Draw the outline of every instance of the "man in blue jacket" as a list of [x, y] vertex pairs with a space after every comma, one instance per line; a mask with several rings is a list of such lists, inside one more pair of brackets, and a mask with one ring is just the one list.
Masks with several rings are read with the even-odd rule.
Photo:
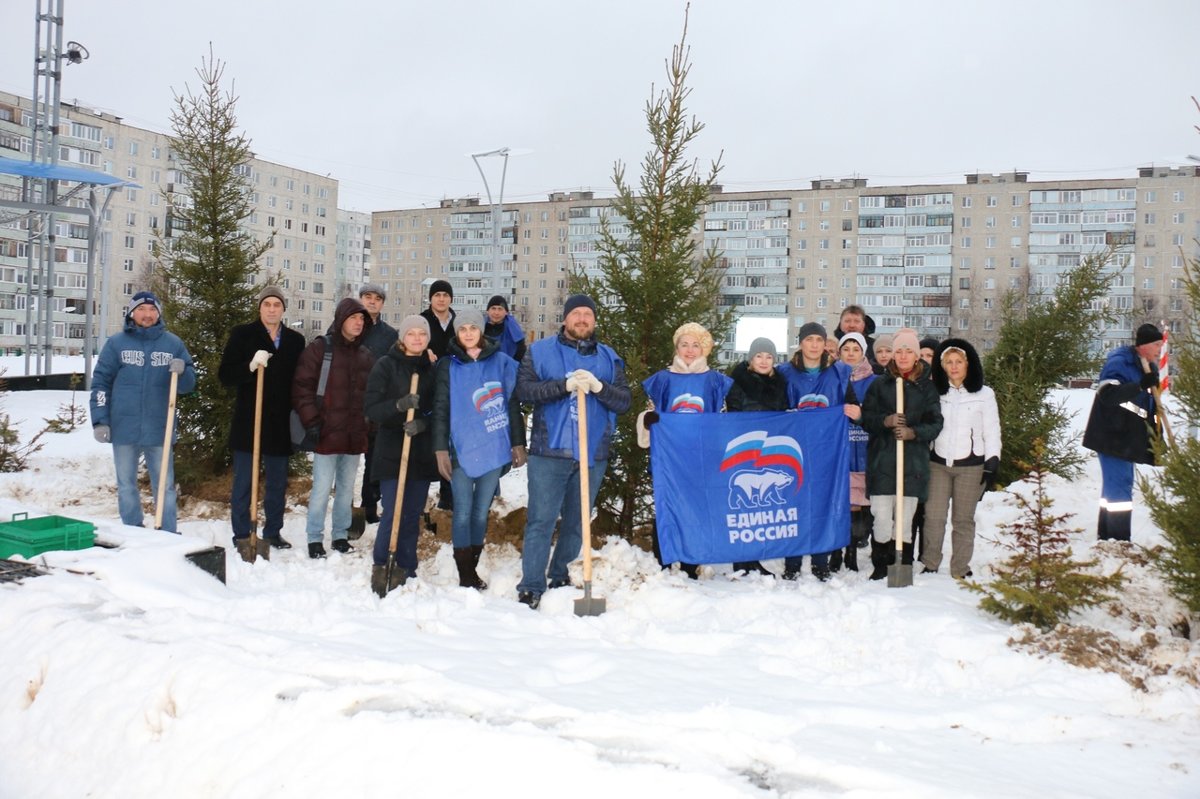
[[[550, 589], [569, 585], [568, 564], [578, 556], [582, 541], [580, 472], [576, 410], [576, 391], [582, 388], [587, 394], [586, 403], [589, 465], [589, 509], [593, 505], [605, 471], [617, 415], [629, 410], [632, 397], [620, 356], [595, 338], [596, 306], [591, 298], [583, 294], [570, 296], [564, 304], [564, 323], [557, 336], [544, 338], [530, 346], [519, 368], [514, 397], [517, 401], [534, 405], [531, 442], [527, 463], [529, 502], [522, 557], [522, 578], [517, 588], [519, 601], [536, 610], [547, 587], [547, 563]], [[560, 534], [551, 559], [551, 541], [557, 520]]]
[[[108, 339], [94, 367], [90, 405], [94, 435], [97, 441], [112, 444], [118, 490], [118, 505], [122, 523], [131, 526], [143, 526], [143, 512], [137, 482], [139, 460], [144, 456], [155, 497], [157, 492], [166, 427], [171, 373], [178, 374], [177, 394], [187, 394], [195, 389], [196, 377], [192, 359], [182, 341], [166, 329], [161, 317], [161, 303], [151, 291], [140, 291], [132, 297], [126, 311], [124, 331]], [[162, 530], [177, 533], [175, 492], [172, 453], [168, 452], [167, 486], [162, 517]]]
[[1162, 344], [1162, 333], [1154, 324], [1143, 324], [1136, 331], [1134, 345], [1114, 349], [1108, 356], [1099, 376], [1096, 393], [1083, 440], [1083, 446], [1097, 452], [1102, 474], [1102, 488], [1098, 521], [1098, 539], [1131, 541], [1132, 493], [1135, 463], [1155, 464], [1152, 435], [1158, 436], [1155, 399], [1151, 391], [1159, 382], [1157, 364]]

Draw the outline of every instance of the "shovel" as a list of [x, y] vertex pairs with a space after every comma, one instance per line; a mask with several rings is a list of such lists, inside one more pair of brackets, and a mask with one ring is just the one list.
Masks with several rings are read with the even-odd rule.
[[[904, 458], [904, 439], [896, 439], [896, 459], [897, 465], [894, 540], [896, 545], [895, 562], [888, 566], [887, 587], [905, 587], [913, 585], [913, 568], [911, 564], [902, 564], [903, 550], [904, 486], [905, 463]], [[896, 413], [900, 415], [904, 414], [904, 378], [896, 377]]]
[[589, 461], [586, 414], [585, 389], [579, 389], [576, 394], [577, 404], [579, 450], [581, 523], [583, 559], [583, 582], [584, 596], [574, 601], [574, 613], [578, 616], [595, 616], [603, 614], [606, 609], [606, 600], [602, 598], [593, 598], [591, 593], [592, 585], [591, 539], [590, 522], [591, 515], [588, 466]]
[[166, 423], [164, 441], [160, 462], [159, 476], [156, 495], [155, 530], [162, 530], [169, 464], [171, 456], [171, 448], [173, 435], [175, 416], [178, 380], [179, 376], [176, 372], [171, 372]]
[[[392, 582], [392, 576], [398, 568], [395, 562], [395, 555], [398, 544], [400, 518], [403, 506], [403, 499], [406, 481], [411, 443], [411, 437], [405, 434], [403, 438], [397, 487], [396, 491], [390, 535], [388, 554], [385, 570], [384, 595], [390, 593]], [[418, 390], [419, 375], [415, 370], [411, 378], [409, 394], [416, 394]], [[406, 415], [406, 423], [413, 421], [415, 414], [415, 409], [409, 408]], [[407, 577], [403, 574], [401, 580]]]
[[[261, 433], [263, 402], [265, 366], [260, 366], [257, 370], [254, 427], [254, 437], [252, 451], [252, 469], [251, 484], [249, 546], [253, 563], [258, 554], [258, 501], [259, 473], [261, 453]], [[263, 559], [269, 559], [269, 550]]]

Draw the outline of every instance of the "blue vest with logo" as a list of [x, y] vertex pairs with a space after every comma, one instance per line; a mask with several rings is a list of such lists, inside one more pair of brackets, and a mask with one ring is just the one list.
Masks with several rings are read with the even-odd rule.
[[508, 409], [516, 381], [517, 365], [511, 358], [498, 352], [482, 360], [465, 362], [450, 354], [450, 417], [453, 421], [450, 436], [458, 463], [469, 477], [477, 478], [512, 461]]
[[[597, 344], [595, 353], [583, 356], [577, 349], [561, 344], [555, 336], [542, 339], [530, 346], [535, 370], [540, 380], [562, 379], [577, 369], [584, 369], [603, 381], [611, 383], [616, 374], [616, 365], [622, 362], [614, 350], [603, 344]], [[579, 459], [577, 403], [574, 395], [559, 401], [540, 406], [545, 422], [550, 450], [571, 450], [574, 459]], [[617, 414], [606, 409], [596, 396], [589, 393], [586, 398], [586, 404], [589, 460], [594, 457], [607, 431], [615, 430]]]
[[713, 413], [721, 411], [726, 395], [733, 383], [732, 379], [722, 373], [711, 370], [698, 374], [685, 374], [662, 370], [642, 381], [643, 388], [659, 413]]

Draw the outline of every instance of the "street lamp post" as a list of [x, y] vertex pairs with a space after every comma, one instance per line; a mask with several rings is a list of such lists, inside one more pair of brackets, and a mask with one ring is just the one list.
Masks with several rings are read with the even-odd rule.
[[[511, 150], [508, 146], [489, 151], [470, 154], [483, 180], [489, 203], [492, 207], [493, 245], [492, 259], [493, 279], [493, 291], [501, 292], [502, 284], [500, 261], [500, 219], [502, 212], [503, 195], [508, 161]], [[494, 204], [489, 185], [478, 159], [491, 156], [500, 156], [504, 159], [498, 197]]]

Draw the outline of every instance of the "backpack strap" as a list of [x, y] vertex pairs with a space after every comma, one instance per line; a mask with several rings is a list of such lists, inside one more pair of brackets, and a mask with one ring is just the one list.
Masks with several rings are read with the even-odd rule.
[[325, 345], [324, 355], [316, 395], [318, 400], [323, 399], [326, 389], [333, 353], [332, 337], [329, 335], [324, 335]]

